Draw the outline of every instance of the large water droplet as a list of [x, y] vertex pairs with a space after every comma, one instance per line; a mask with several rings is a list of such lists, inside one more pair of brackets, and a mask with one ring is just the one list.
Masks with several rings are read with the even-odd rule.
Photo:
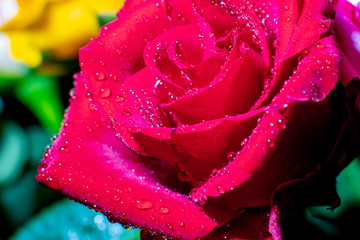
[[237, 155], [237, 153], [235, 152], [230, 152], [227, 156], [227, 157], [229, 161], [233, 161]]
[[101, 88], [99, 93], [101, 98], [107, 98], [111, 96], [111, 90], [108, 88]]
[[143, 210], [147, 210], [153, 208], [153, 203], [151, 201], [144, 199], [140, 200], [136, 202], [136, 207], [139, 209]]
[[181, 220], [179, 220], [178, 223], [180, 227], [184, 227], [185, 225], [185, 223]]
[[165, 207], [161, 207], [160, 210], [161, 213], [164, 214], [168, 214], [170, 212], [169, 208]]
[[173, 230], [173, 228], [172, 224], [168, 223], [167, 226], [170, 230]]
[[115, 102], [122, 102], [126, 99], [121, 95], [117, 95], [115, 100], [117, 101]]
[[101, 73], [96, 72], [98, 73], [95, 73], [97, 80], [101, 81], [104, 80], [105, 80], [105, 75], [104, 74], [100, 72]]

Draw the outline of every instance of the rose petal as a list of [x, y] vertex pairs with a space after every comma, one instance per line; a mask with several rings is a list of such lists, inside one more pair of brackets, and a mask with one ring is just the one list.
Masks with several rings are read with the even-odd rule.
[[[282, 134], [280, 134], [281, 127], [281, 122], [284, 120], [291, 122], [292, 120], [284, 118], [276, 109], [283, 109], [294, 101], [305, 101], [312, 100], [317, 102], [324, 99], [333, 88], [338, 79], [339, 59], [338, 51], [333, 37], [329, 37], [321, 40], [318, 44], [311, 49], [309, 54], [299, 65], [297, 72], [285, 86], [282, 91], [276, 96], [267, 113], [265, 113], [259, 125], [254, 129], [254, 133], [250, 136], [248, 146], [244, 148], [241, 152], [237, 154], [237, 158], [219, 171], [222, 174], [216, 175], [209, 179], [201, 186], [194, 189], [191, 195], [192, 199], [199, 199], [203, 201], [209, 196], [218, 197], [215, 202], [221, 202], [234, 209], [245, 206], [258, 206], [269, 204], [268, 200], [271, 193], [276, 186], [285, 179], [281, 179], [275, 180], [273, 176], [275, 171], [279, 170], [279, 166], [287, 166], [296, 165], [301, 163], [305, 166], [292, 168], [297, 169], [305, 170], [315, 166], [311, 163], [303, 160], [313, 158], [299, 154], [292, 156], [295, 149], [289, 153], [290, 145], [283, 149], [283, 143], [276, 147], [276, 152], [282, 153], [280, 157], [271, 157], [277, 161], [284, 161], [284, 163], [269, 164], [268, 166], [276, 166], [276, 169], [267, 169], [266, 164], [266, 159], [269, 159], [273, 147], [280, 141]], [[299, 107], [294, 102], [296, 111], [288, 115], [293, 117], [300, 114], [295, 121], [298, 126], [289, 128], [296, 131], [287, 130], [282, 138], [287, 138], [291, 139], [292, 145], [297, 147], [297, 149], [313, 149], [315, 138], [322, 136], [326, 136], [327, 129], [331, 129], [323, 123], [332, 117], [327, 115], [331, 112], [326, 103], [310, 105], [309, 103], [305, 108]], [[258, 184], [261, 190], [245, 196], [236, 195], [245, 192], [252, 192]], [[309, 137], [309, 128], [316, 128], [316, 133], [324, 132], [316, 136]], [[306, 128], [307, 136], [302, 139], [297, 136], [302, 128]], [[290, 175], [285, 178], [291, 178], [303, 174], [289, 171], [285, 171]], [[313, 112], [313, 108], [317, 108], [316, 113], [305, 114], [306, 120], [301, 117], [303, 113], [309, 111]], [[305, 89], [309, 91], [312, 95], [299, 94]], [[319, 117], [313, 119], [309, 116], [321, 116], [322, 120], [318, 122]], [[310, 86], [317, 86], [316, 91], [311, 91]], [[325, 139], [332, 139], [329, 137], [317, 141], [326, 143]], [[316, 66], [317, 59], [321, 62], [320, 67]], [[271, 181], [264, 183], [263, 179], [271, 179]], [[301, 141], [294, 145], [294, 139]], [[279, 174], [278, 176], [284, 177], [286, 174]], [[258, 174], [253, 173], [261, 168]], [[280, 120], [280, 126], [275, 125]], [[263, 176], [267, 171], [269, 176]], [[234, 202], [233, 199], [242, 199]], [[306, 145], [303, 147], [298, 147], [302, 144]], [[301, 74], [301, 78], [295, 77]], [[247, 196], [253, 197], [247, 200]], [[229, 194], [222, 195], [229, 191]], [[282, 140], [282, 142], [287, 142], [287, 140]], [[318, 151], [324, 153], [327, 151]], [[311, 124], [307, 121], [311, 120]]]
[[[99, 37], [95, 39], [80, 51], [80, 64], [84, 75], [85, 75], [87, 87], [92, 95], [94, 103], [101, 111], [102, 116], [106, 121], [110, 122], [114, 120], [113, 114], [115, 109], [114, 105], [115, 101], [115, 94], [111, 91], [121, 89], [121, 83], [128, 77], [145, 67], [143, 59], [143, 51], [146, 44], [156, 36], [160, 34], [165, 30], [169, 29], [175, 24], [185, 24], [180, 22], [173, 22], [169, 17], [169, 6], [164, 2], [147, 2], [138, 6], [135, 11], [130, 11], [120, 19], [114, 21], [103, 27]], [[177, 11], [171, 10], [172, 14]], [[171, 3], [176, 3], [176, 0]]]
[[[252, 109], [253, 109], [259, 106], [270, 104], [270, 103], [280, 91], [280, 93], [277, 97], [278, 105], [287, 104], [288, 99], [293, 99], [297, 101], [306, 101], [310, 99], [313, 101], [320, 101], [326, 97], [335, 86], [337, 82], [339, 73], [339, 68], [341, 60], [341, 56], [333, 36], [329, 36], [321, 39], [314, 44], [311, 48], [304, 51], [304, 55], [300, 55], [298, 59], [292, 58], [286, 61], [286, 65], [283, 65], [284, 71], [275, 73], [273, 77], [271, 90], [262, 95]], [[284, 81], [285, 76], [288, 76], [289, 67], [287, 65], [292, 66], [294, 61], [298, 61], [299, 59], [301, 61], [297, 64], [297, 69], [291, 74], [293, 74], [289, 79]]]
[[[193, 199], [206, 199], [205, 194], [212, 197], [208, 199], [209, 204], [216, 204], [233, 209], [249, 206], [255, 207], [268, 205], [273, 191], [281, 183], [290, 179], [303, 177], [310, 170], [315, 169], [317, 162], [326, 158], [330, 153], [337, 133], [335, 129], [340, 128], [327, 120], [331, 118], [331, 107], [328, 97], [325, 102], [317, 103], [296, 103], [290, 104], [283, 116], [274, 109], [271, 109], [263, 116], [261, 121], [249, 138], [248, 144], [237, 154], [237, 158], [218, 172], [223, 173], [215, 175], [199, 188], [194, 189], [191, 195]], [[312, 131], [308, 129], [316, 129], [316, 131]], [[300, 149], [308, 149], [304, 152]], [[305, 129], [300, 132], [299, 129]], [[331, 133], [328, 129], [332, 129]]]
[[143, 227], [176, 238], [183, 237], [188, 239], [204, 236], [215, 227], [216, 223], [205, 214], [200, 207], [189, 200], [186, 196], [181, 194], [181, 185], [175, 183], [176, 192], [170, 189], [161, 182], [172, 183], [177, 178], [171, 177], [172, 168], [161, 163], [153, 164], [158, 161], [140, 156], [130, 150], [115, 137], [115, 133], [101, 121], [99, 113], [95, 109], [90, 110], [83, 81], [78, 78], [74, 96], [59, 136], [56, 140], [40, 165], [37, 180], [43, 184], [55, 190], [60, 191], [71, 198], [106, 214], [111, 220]]
[[[196, 18], [193, 12], [192, 5], [191, 1], [187, 0], [170, 0], [165, 2], [167, 11], [167, 18], [172, 21], [176, 25], [189, 24], [197, 22]], [[165, 3], [161, 1], [151, 0], [126, 0], [123, 8], [117, 13], [118, 18], [122, 18], [127, 15], [127, 13], [134, 11], [143, 5], [149, 4], [153, 4], [158, 7], [161, 3]]]
[[[171, 152], [172, 156], [169, 155], [167, 160], [172, 160], [177, 162], [181, 170], [186, 173], [187, 180], [194, 184], [198, 181], [208, 177], [214, 168], [219, 168], [228, 161], [227, 154], [233, 151], [236, 151], [241, 148], [241, 143], [242, 139], [248, 136], [255, 125], [257, 117], [263, 110], [261, 109], [252, 113], [236, 116], [237, 117], [219, 119], [194, 125], [172, 129], [171, 134], [158, 134], [169, 130], [158, 128], [141, 128], [136, 132], [132, 132], [132, 138], [141, 145], [143, 150], [154, 156], [164, 156], [166, 153]], [[173, 152], [166, 150], [170, 147], [176, 151]]]
[[[240, 8], [239, 10], [238, 5], [234, 5], [230, 2], [218, 1], [194, 1], [194, 8], [197, 13], [204, 18], [204, 19], [211, 27], [217, 39], [224, 37], [234, 28], [244, 36], [241, 39], [257, 50], [259, 48], [260, 52], [264, 59], [265, 66], [269, 67], [269, 50], [267, 46], [266, 34], [260, 23], [261, 22], [249, 7], [246, 13]], [[257, 47], [252, 46], [257, 44]]]
[[242, 140], [248, 136], [253, 128], [256, 124], [256, 120], [262, 110], [247, 114], [241, 115], [235, 117], [219, 119], [202, 123], [200, 124], [177, 128], [172, 135], [172, 141], [173, 145], [178, 151], [178, 161], [181, 170], [185, 172], [192, 183], [208, 178], [213, 169], [221, 168], [224, 165], [229, 161], [228, 156], [229, 153], [238, 151], [241, 147]]
[[[157, 75], [162, 78], [162, 80], [173, 84], [174, 86], [185, 89], [189, 89], [207, 84], [208, 82], [212, 80], [211, 76], [214, 75], [208, 73], [209, 77], [191, 79], [192, 75], [199, 75], [198, 71], [205, 67], [203, 61], [212, 63], [218, 68], [214, 68], [217, 74], [219, 68], [224, 57], [224, 54], [213, 52], [209, 53], [209, 49], [202, 47], [203, 41], [199, 37], [200, 29], [198, 25], [192, 24], [176, 28], [168, 31], [162, 34], [149, 43], [147, 47], [144, 51], [144, 59], [147, 66]], [[194, 55], [191, 60], [193, 64], [184, 62], [189, 61], [189, 55]], [[183, 49], [187, 47], [190, 49]], [[191, 66], [185, 66], [189, 64]]]
[[296, 0], [287, 0], [283, 1], [275, 0], [275, 5], [278, 12], [277, 16], [277, 20], [278, 24], [276, 31], [276, 41], [274, 45], [276, 46], [276, 58], [275, 62], [277, 62], [287, 53], [285, 53], [292, 36], [294, 29], [294, 27], [298, 19], [298, 6]]
[[[332, 22], [329, 16], [323, 16], [323, 9], [330, 9], [333, 7], [328, 5], [333, 3], [326, 1], [318, 1], [304, 0], [301, 5], [295, 6], [299, 3], [295, 1], [291, 1], [290, 4], [285, 3], [283, 8], [280, 8], [279, 17], [279, 36], [277, 40], [280, 45], [277, 50], [275, 62], [278, 63], [283, 61], [299, 53], [306, 48], [314, 44], [319, 38], [323, 34], [327, 32]], [[285, 29], [285, 32], [280, 30]], [[285, 26], [281, 25], [285, 24]]]
[[[255, 102], [260, 95], [263, 86], [264, 72], [266, 68], [260, 55], [246, 44], [239, 42], [236, 38], [237, 42], [234, 45], [233, 49], [230, 54], [226, 63], [223, 67], [218, 76], [206, 87], [192, 94], [188, 94], [169, 104], [163, 104], [162, 106], [172, 111], [183, 124], [195, 124], [201, 122], [224, 117], [227, 115], [234, 116], [238, 114], [246, 113]], [[238, 79], [241, 75], [241, 81]]]
[[338, 80], [340, 63], [341, 59], [340, 52], [336, 46], [335, 38], [331, 36], [322, 39], [315, 43], [310, 50], [308, 55], [303, 58], [298, 64], [297, 68], [289, 80], [285, 82], [284, 86], [285, 86], [284, 90], [278, 95], [275, 101], [286, 101], [282, 98], [288, 98], [297, 101], [304, 101], [311, 100], [317, 102], [323, 100], [335, 86]]

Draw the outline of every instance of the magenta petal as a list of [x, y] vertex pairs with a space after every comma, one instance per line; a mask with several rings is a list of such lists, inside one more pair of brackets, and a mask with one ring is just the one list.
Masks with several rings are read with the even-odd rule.
[[[237, 152], [235, 158], [224, 167], [218, 170], [202, 185], [192, 190], [191, 197], [196, 201], [205, 201], [209, 196], [214, 197], [218, 197], [232, 190], [252, 177], [255, 173], [264, 163], [265, 158], [272, 150], [282, 129], [275, 123], [283, 120], [284, 117], [274, 108], [270, 108], [263, 116], [261, 121], [247, 140], [247, 143], [242, 150]], [[255, 206], [259, 206], [258, 203], [254, 202]], [[238, 199], [237, 202], [243, 202]], [[269, 147], [269, 143], [272, 145]]]
[[332, 22], [329, 18], [333, 12], [333, 3], [321, 1], [305, 1], [301, 4], [296, 1], [290, 0], [284, 3], [282, 2], [279, 6], [279, 26], [277, 36], [278, 47], [276, 50], [276, 57], [275, 62], [279, 64], [299, 53], [316, 42], [320, 37], [323, 34], [327, 32]]
[[[162, 106], [172, 111], [183, 124], [194, 124], [227, 116], [234, 116], [238, 114], [246, 113], [257, 100], [263, 87], [263, 81], [266, 67], [261, 56], [246, 44], [238, 41], [231, 52], [226, 63], [216, 78], [208, 86], [193, 93], [188, 94], [169, 104], [163, 104]], [[238, 79], [241, 75], [241, 81]]]
[[229, 153], [238, 151], [241, 147], [241, 141], [249, 135], [256, 124], [256, 119], [263, 110], [262, 108], [260, 110], [245, 114], [233, 117], [218, 119], [194, 125], [176, 128], [172, 135], [172, 144], [178, 152], [178, 162], [181, 170], [185, 172], [191, 183], [203, 180], [209, 177], [213, 169], [217, 169], [222, 167], [229, 161], [228, 156]]
[[310, 53], [299, 62], [297, 67], [290, 79], [285, 82], [283, 91], [280, 93], [274, 101], [286, 101], [284, 98], [292, 99], [296, 101], [306, 101], [310, 99], [316, 102], [323, 100], [335, 86], [338, 80], [339, 70], [341, 58], [340, 52], [336, 46], [335, 38], [331, 36], [322, 39], [315, 43], [310, 50]]
[[151, 2], [147, 2], [139, 5], [135, 12], [129, 11], [127, 15], [104, 26], [101, 31], [100, 36], [93, 40], [86, 46], [80, 50], [80, 65], [86, 80], [87, 87], [97, 108], [99, 109], [102, 116], [106, 121], [111, 122], [116, 118], [114, 116], [116, 101], [120, 99], [115, 91], [120, 91], [123, 81], [145, 67], [143, 56], [143, 51], [146, 44], [155, 37], [162, 33], [163, 31], [171, 28], [173, 24], [168, 18], [167, 7], [166, 3], [162, 2], [157, 3]]
[[[83, 81], [78, 78], [72, 102], [66, 115], [65, 121], [59, 135], [41, 163], [36, 177], [39, 182], [57, 191], [61, 191], [65, 195], [90, 207], [102, 212], [114, 221], [140, 226], [168, 236], [191, 239], [203, 236], [210, 232], [217, 224], [186, 196], [180, 193], [182, 188], [178, 181], [174, 183], [173, 168], [150, 158], [142, 157], [128, 149], [116, 136], [114, 132], [103, 123], [97, 110], [93, 109], [86, 98], [86, 92]], [[168, 184], [173, 182], [173, 186], [161, 184], [165, 182]], [[174, 187], [178, 190], [173, 192]]]
[[274, 45], [277, 47], [276, 52], [276, 58], [275, 62], [277, 62], [286, 54], [285, 50], [286, 51], [294, 30], [294, 27], [298, 18], [298, 8], [296, 0], [287, 0], [283, 1], [276, 0], [276, 6], [278, 13], [278, 17], [277, 21], [278, 21], [277, 31], [276, 33], [277, 37], [276, 41]]
[[269, 231], [271, 234], [274, 240], [281, 240], [283, 239], [282, 235], [281, 226], [279, 222], [279, 218], [280, 206], [276, 204], [274, 204], [273, 206], [272, 204], [269, 220]]
[[300, 8], [301, 6], [301, 13], [295, 27], [293, 33], [286, 50], [286, 58], [289, 58], [299, 53], [306, 48], [314, 44], [319, 38], [323, 34], [327, 32], [332, 22], [327, 16], [322, 15], [323, 9], [332, 7], [325, 4], [326, 1], [314, 1], [308, 0], [304, 1], [303, 5], [297, 7]]

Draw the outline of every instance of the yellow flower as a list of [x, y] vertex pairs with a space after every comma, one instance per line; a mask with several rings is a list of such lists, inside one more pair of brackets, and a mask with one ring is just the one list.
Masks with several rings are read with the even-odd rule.
[[109, 13], [115, 14], [123, 5], [123, 0], [30, 0], [17, 0], [17, 4], [9, 3], [16, 0], [1, 0], [8, 5], [16, 6], [17, 10], [16, 15], [4, 24], [0, 29], [7, 34], [10, 40], [11, 54], [17, 60], [33, 68], [39, 66], [42, 62], [44, 53], [57, 60], [75, 59], [79, 49], [88, 42], [90, 38], [98, 35], [99, 27], [97, 16], [98, 14]]

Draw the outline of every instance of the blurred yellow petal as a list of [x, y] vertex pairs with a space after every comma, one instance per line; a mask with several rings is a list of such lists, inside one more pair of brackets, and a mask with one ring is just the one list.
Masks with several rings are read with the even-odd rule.
[[42, 61], [42, 55], [40, 50], [36, 48], [37, 47], [32, 44], [32, 38], [31, 33], [27, 32], [20, 32], [10, 31], [12, 32], [7, 32], [7, 34], [11, 42], [10, 47], [12, 55], [14, 58], [22, 62], [32, 68], [36, 67], [40, 65]]
[[0, 90], [7, 78], [17, 77], [21, 77], [27, 74], [29, 69], [28, 69], [26, 65], [14, 58], [12, 52], [11, 54], [10, 45], [10, 40], [8, 35], [0, 32], [0, 78], [2, 78], [0, 81]]
[[9, 30], [7, 29], [16, 30], [23, 29], [30, 26], [31, 25], [38, 20], [38, 19], [41, 15], [43, 13], [46, 2], [46, 0], [17, 0], [18, 7], [18, 11], [14, 18], [13, 18], [5, 24], [2, 28], [2, 30]]
[[116, 12], [123, 6], [124, 2], [124, 0], [84, 0], [80, 0], [88, 4], [93, 10], [93, 11], [98, 13], [104, 11], [112, 11]]
[[41, 49], [48, 52], [59, 59], [67, 59], [76, 57], [79, 49], [89, 41], [91, 37], [95, 37], [98, 33], [99, 28], [96, 15], [90, 12], [87, 5], [79, 1], [72, 0], [74, 1], [55, 1], [47, 3], [46, 12], [38, 23], [37, 23], [33, 40], [37, 45]]

